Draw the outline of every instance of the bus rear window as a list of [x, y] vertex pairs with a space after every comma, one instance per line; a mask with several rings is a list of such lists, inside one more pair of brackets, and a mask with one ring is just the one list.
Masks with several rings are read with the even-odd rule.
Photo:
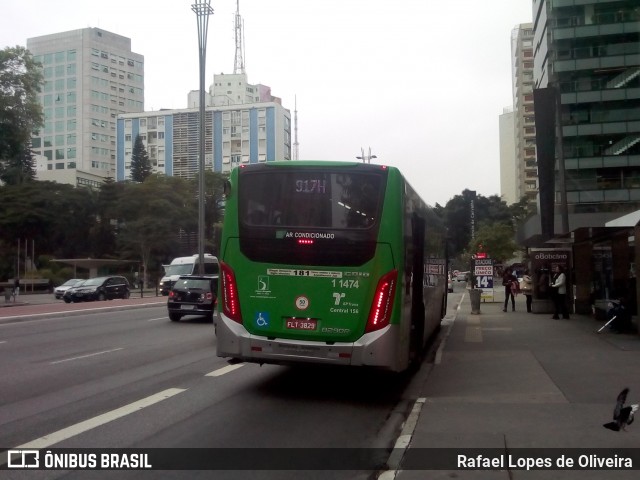
[[379, 217], [384, 193], [384, 180], [383, 173], [359, 172], [329, 172], [321, 170], [310, 170], [280, 169], [274, 172], [248, 172], [242, 175], [239, 184], [240, 195], [239, 218], [243, 227], [287, 227], [359, 230], [368, 229], [376, 224]]

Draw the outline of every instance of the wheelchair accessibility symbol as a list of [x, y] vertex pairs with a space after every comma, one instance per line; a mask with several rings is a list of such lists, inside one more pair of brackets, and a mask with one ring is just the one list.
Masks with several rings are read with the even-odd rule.
[[254, 319], [254, 322], [257, 327], [265, 328], [269, 327], [269, 316], [268, 312], [257, 312]]

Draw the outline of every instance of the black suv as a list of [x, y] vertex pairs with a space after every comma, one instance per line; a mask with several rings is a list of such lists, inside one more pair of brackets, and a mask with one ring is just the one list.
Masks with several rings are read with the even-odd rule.
[[85, 281], [79, 286], [68, 290], [63, 298], [66, 303], [75, 302], [101, 300], [110, 300], [116, 298], [128, 299], [130, 295], [130, 288], [128, 280], [124, 277], [118, 276], [106, 276], [102, 277], [91, 278]]
[[191, 275], [179, 276], [169, 293], [167, 304], [169, 318], [173, 321], [179, 321], [183, 315], [196, 315], [205, 316], [209, 321], [213, 321], [213, 317], [217, 301], [218, 275], [209, 276]]

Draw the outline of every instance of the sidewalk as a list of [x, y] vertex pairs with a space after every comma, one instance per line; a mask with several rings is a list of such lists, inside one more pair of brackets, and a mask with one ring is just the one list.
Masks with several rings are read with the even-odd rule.
[[[417, 405], [419, 412], [403, 462], [409, 461], [413, 449], [448, 448], [454, 453], [463, 448], [494, 448], [503, 453], [520, 448], [535, 449], [544, 448], [565, 449], [610, 448], [610, 457], [623, 448], [632, 448], [640, 456], [640, 411], [626, 433], [607, 430], [601, 425], [611, 421], [617, 395], [625, 386], [630, 388], [628, 403], [640, 403], [640, 336], [636, 334], [616, 334], [606, 330], [595, 332], [605, 323], [584, 315], [572, 315], [570, 320], [552, 320], [551, 315], [526, 313], [525, 296], [516, 297], [516, 311], [502, 312], [503, 293], [497, 294], [495, 303], [481, 303], [480, 315], [472, 315], [468, 292], [464, 292], [456, 318], [443, 332], [444, 339], [433, 364], [422, 366], [429, 369]], [[527, 470], [507, 469], [485, 470], [470, 469], [421, 471], [400, 469], [396, 474], [398, 480], [415, 480], [454, 478], [459, 479], [578, 478], [582, 479], [621, 478], [639, 478], [640, 458], [635, 456], [634, 471], [624, 470]], [[431, 450], [415, 450], [418, 454], [433, 455]]]

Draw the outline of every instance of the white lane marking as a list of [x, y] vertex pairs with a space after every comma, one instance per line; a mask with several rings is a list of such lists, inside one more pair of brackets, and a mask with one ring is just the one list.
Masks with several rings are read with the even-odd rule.
[[[106, 307], [98, 307], [73, 310], [66, 310], [58, 312], [37, 313], [0, 317], [0, 320], [9, 320], [27, 317], [33, 317], [35, 320], [31, 320], [20, 322], [21, 325], [34, 322], [51, 320], [51, 318], [68, 317], [67, 314], [72, 313], [84, 313], [89, 312], [104, 313], [111, 310], [136, 309], [141, 307], [166, 305], [166, 301], [153, 301], [146, 303], [123, 305], [114, 305]], [[15, 323], [2, 323], [0, 327], [8, 325], [15, 325]], [[48, 317], [41, 320], [36, 317]]]
[[408, 417], [394, 446], [394, 449], [387, 461], [387, 465], [389, 469], [383, 472], [378, 476], [378, 480], [391, 480], [397, 477], [398, 470], [405, 452], [410, 444], [422, 409], [427, 399], [421, 396], [415, 402], [411, 412]]
[[[185, 389], [171, 388], [119, 408], [68, 427], [49, 434], [16, 447], [13, 449], [42, 449], [63, 441], [67, 439], [135, 412], [176, 395], [187, 390]], [[0, 465], [7, 463], [6, 454], [8, 453], [4, 452], [0, 455]]]
[[169, 318], [165, 316], [166, 317], [157, 318], [153, 319], [149, 319], [146, 321], [151, 322], [165, 320], [166, 320]]
[[50, 365], [58, 364], [70, 361], [87, 358], [91, 357], [108, 353], [110, 353], [125, 349], [122, 347], [118, 348], [94, 353], [75, 357], [65, 359], [52, 362], [50, 362]]
[[225, 367], [216, 370], [205, 375], [206, 376], [210, 376], [215, 377], [223, 375], [235, 370], [245, 365], [242, 363], [238, 363], [240, 364], [229, 365]]
[[0, 345], [1, 344], [7, 343], [7, 341], [0, 341]]

